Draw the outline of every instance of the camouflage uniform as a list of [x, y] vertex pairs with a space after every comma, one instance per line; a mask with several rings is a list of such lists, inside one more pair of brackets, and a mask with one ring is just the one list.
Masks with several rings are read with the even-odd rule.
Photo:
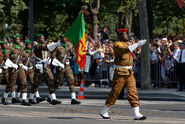
[[[34, 81], [35, 81], [32, 86], [31, 89], [31, 93], [35, 93], [37, 91], [40, 84], [42, 80], [45, 80], [47, 85], [48, 85], [48, 90], [50, 94], [55, 93], [55, 90], [53, 86], [54, 82], [53, 81], [53, 75], [52, 73], [49, 65], [45, 65], [47, 66], [45, 67], [43, 67], [43, 73], [41, 73], [39, 69], [35, 69], [34, 77]], [[46, 44], [39, 45], [39, 44], [35, 46], [34, 45], [34, 50], [35, 56], [43, 60], [44, 59], [48, 59], [48, 58], [50, 54], [46, 46]], [[36, 58], [36, 64], [38, 60]], [[43, 65], [44, 66], [44, 62]]]
[[[73, 72], [71, 68], [70, 67], [69, 59], [66, 59], [64, 63], [63, 63], [65, 66], [64, 68], [58, 67], [56, 67], [56, 74], [54, 88], [57, 89], [60, 85], [62, 82], [63, 77], [64, 75], [66, 79], [69, 86], [70, 91], [71, 95], [71, 104], [78, 104], [82, 103], [76, 100], [75, 87]], [[53, 56], [55, 56], [57, 60], [58, 60], [62, 63], [65, 55], [69, 53], [66, 51], [70, 50], [70, 48], [71, 44], [68, 44], [68, 45], [64, 43], [60, 43], [62, 44], [58, 46], [55, 51]]]
[[[28, 68], [29, 69], [25, 70], [25, 74], [27, 80], [28, 77], [31, 84], [32, 86], [34, 82], [34, 71], [32, 62], [29, 62], [28, 65], [26, 65]], [[24, 52], [24, 58], [25, 56], [23, 64], [25, 65], [27, 60], [30, 54], [29, 52], [31, 52], [27, 49], [25, 49]], [[18, 85], [17, 92], [22, 92], [21, 89], [21, 85]], [[32, 57], [33, 59], [33, 54]]]
[[[2, 81], [3, 77], [4, 76], [6, 80], [6, 84], [7, 84], [10, 82], [8, 81], [9, 77], [8, 68], [1, 67], [2, 71], [2, 73], [0, 73], [0, 83]], [[3, 60], [4, 61], [5, 61], [4, 58], [4, 54], [7, 52], [8, 48], [7, 50], [1, 49], [0, 52], [0, 64], [3, 64]], [[1, 65], [3, 66], [5, 65]]]
[[[74, 82], [74, 78], [72, 69], [70, 67], [69, 63], [69, 59], [66, 59], [65, 66], [65, 68], [63, 69], [59, 68], [61, 67], [56, 67], [56, 74], [54, 87], [55, 89], [59, 87], [62, 82], [63, 77], [64, 75], [66, 79], [69, 86], [70, 92], [73, 93], [75, 92]], [[62, 62], [66, 53], [67, 50], [68, 49], [61, 45], [57, 47], [55, 51], [56, 52], [55, 54], [57, 59], [61, 62]]]
[[[127, 91], [127, 97], [129, 102], [131, 106], [132, 107], [136, 107], [140, 105], [137, 93], [135, 77], [134, 78], [133, 70], [131, 69], [118, 68], [120, 67], [116, 68], [115, 67], [114, 77], [112, 83], [111, 82], [112, 89], [107, 98], [106, 103], [107, 106], [110, 107], [115, 104], [116, 100], [118, 97], [123, 87], [126, 87]], [[122, 42], [116, 41], [118, 42], [115, 42], [114, 50], [115, 56], [115, 65], [118, 66], [132, 66], [133, 64], [133, 58], [131, 54], [131, 53], [128, 48], [128, 44], [126, 42]], [[120, 45], [124, 47], [125, 48], [120, 48]]]
[[[21, 67], [19, 67], [19, 68], [13, 71], [13, 69], [11, 68], [7, 69], [9, 70], [10, 77], [9, 78], [9, 84], [7, 84], [5, 92], [8, 93], [11, 91], [15, 91], [14, 84], [15, 86], [15, 84], [18, 76], [19, 81], [18, 92], [27, 93], [27, 83], [26, 79], [25, 70]], [[17, 45], [17, 48], [16, 45], [12, 46], [10, 52], [7, 52], [6, 56], [10, 56], [6, 58], [10, 58], [10, 60], [14, 63], [16, 62], [17, 58], [19, 55], [22, 48], [20, 46], [18, 47]], [[23, 57], [25, 56], [25, 52], [23, 51], [21, 54], [22, 58]], [[20, 58], [20, 60], [18, 64], [19, 64], [23, 62]]]

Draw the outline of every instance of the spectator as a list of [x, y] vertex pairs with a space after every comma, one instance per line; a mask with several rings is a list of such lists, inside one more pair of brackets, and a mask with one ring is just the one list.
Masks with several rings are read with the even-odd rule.
[[102, 31], [102, 37], [103, 35], [102, 39], [104, 44], [105, 44], [105, 41], [109, 39], [109, 35], [108, 37], [109, 33], [109, 32], [107, 28], [105, 26]]

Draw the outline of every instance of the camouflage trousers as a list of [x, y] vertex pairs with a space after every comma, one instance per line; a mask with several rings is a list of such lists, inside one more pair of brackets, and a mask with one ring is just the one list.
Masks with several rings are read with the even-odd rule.
[[[34, 82], [34, 70], [32, 69], [27, 69], [29, 70], [25, 71], [26, 75], [26, 79], [30, 79], [29, 80], [31, 84], [31, 86]], [[17, 92], [22, 92], [21, 89], [21, 85], [18, 85]]]
[[74, 93], [75, 91], [74, 81], [74, 77], [73, 72], [69, 65], [67, 65], [64, 69], [60, 69], [58, 66], [56, 69], [56, 74], [54, 88], [56, 89], [61, 85], [64, 75], [66, 79], [69, 86], [69, 89], [71, 93]]
[[122, 89], [122, 88], [126, 87], [127, 93], [127, 98], [131, 106], [131, 107], [135, 107], [140, 106], [140, 105], [137, 93], [136, 83], [135, 78], [132, 71], [130, 69], [129, 71], [129, 75], [120, 75], [116, 73], [114, 73], [114, 77], [112, 82], [111, 83], [112, 89], [108, 96], [105, 104], [109, 107], [113, 106], [115, 103]]
[[42, 73], [40, 73], [40, 70], [36, 69], [35, 68], [34, 77], [34, 82], [31, 88], [31, 93], [36, 93], [34, 92], [38, 91], [38, 88], [40, 84], [43, 80], [45, 81], [48, 87], [48, 90], [51, 95], [51, 93], [55, 93], [55, 91], [56, 91], [54, 87], [53, 75], [49, 66], [48, 65], [45, 69], [44, 67], [44, 72]]
[[34, 81], [34, 69], [29, 69], [26, 71], [26, 75], [29, 80], [31, 85], [33, 85]]
[[8, 93], [11, 91], [15, 91], [15, 87], [14, 87], [16, 83], [18, 77], [19, 82], [18, 85], [17, 92], [27, 93], [27, 83], [25, 71], [23, 68], [19, 68], [13, 72], [13, 69], [9, 69], [9, 74], [10, 74], [9, 78], [9, 82], [6, 87], [5, 92]]
[[5, 77], [7, 85], [9, 82], [9, 76], [8, 69], [3, 69], [3, 71], [0, 75], [0, 82], [2, 82], [3, 77]]

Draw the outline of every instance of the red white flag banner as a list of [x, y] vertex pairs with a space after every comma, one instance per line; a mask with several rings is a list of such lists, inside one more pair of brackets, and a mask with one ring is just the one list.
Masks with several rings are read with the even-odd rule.
[[182, 0], [177, 0], [177, 1], [179, 8], [182, 8], [182, 4], [183, 5], [181, 1]]

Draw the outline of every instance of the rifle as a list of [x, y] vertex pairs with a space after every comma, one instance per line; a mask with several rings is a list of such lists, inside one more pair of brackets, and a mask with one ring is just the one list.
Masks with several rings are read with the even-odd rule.
[[3, 61], [0, 67], [2, 69], [5, 63], [5, 61]]
[[28, 66], [29, 63], [33, 52], [34, 52], [34, 45], [32, 45], [31, 52], [30, 51], [29, 56], [26, 62], [25, 66]]
[[67, 56], [69, 52], [72, 47], [72, 44], [67, 50], [67, 51], [63, 59], [62, 63], [65, 64], [67, 57]]
[[[15, 63], [17, 65], [19, 62], [21, 55], [20, 55], [23, 51], [25, 47], [25, 42], [24, 45], [19, 53], [19, 54]], [[13, 70], [14, 73], [15, 69], [15, 67]]]

